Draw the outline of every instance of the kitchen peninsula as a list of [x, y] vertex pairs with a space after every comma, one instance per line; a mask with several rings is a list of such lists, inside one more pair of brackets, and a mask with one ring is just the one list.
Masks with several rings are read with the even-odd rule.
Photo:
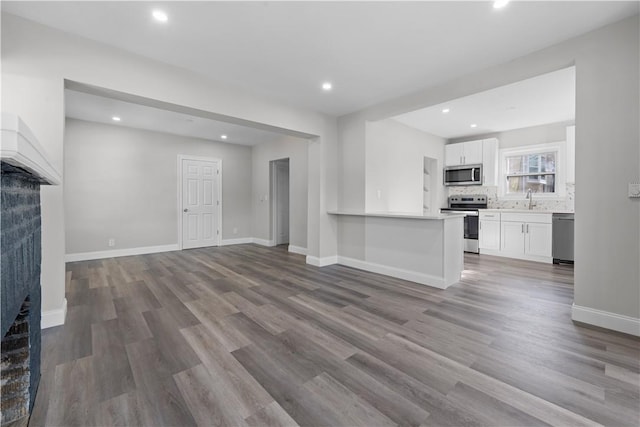
[[338, 255], [335, 263], [398, 278], [442, 289], [446, 288], [460, 280], [463, 264], [463, 215], [454, 214], [424, 215], [405, 213], [342, 211], [329, 211], [328, 214], [338, 216]]

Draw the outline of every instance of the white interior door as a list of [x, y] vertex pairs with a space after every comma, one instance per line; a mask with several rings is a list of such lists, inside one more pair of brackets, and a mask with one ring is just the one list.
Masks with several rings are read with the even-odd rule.
[[220, 198], [218, 192], [219, 166], [218, 162], [182, 159], [182, 247], [185, 249], [218, 245], [218, 206]]

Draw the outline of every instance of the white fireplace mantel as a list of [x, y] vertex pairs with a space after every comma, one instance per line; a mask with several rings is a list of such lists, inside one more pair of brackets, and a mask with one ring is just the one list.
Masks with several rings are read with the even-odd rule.
[[55, 185], [61, 184], [62, 180], [61, 176], [57, 169], [52, 165], [45, 151], [26, 124], [15, 114], [3, 112], [1, 118], [0, 160], [11, 165], [25, 170], [34, 175], [42, 184]]

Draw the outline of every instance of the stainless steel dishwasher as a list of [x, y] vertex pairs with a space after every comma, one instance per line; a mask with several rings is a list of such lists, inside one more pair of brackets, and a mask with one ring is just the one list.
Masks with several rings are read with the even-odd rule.
[[556, 264], [563, 262], [574, 263], [574, 213], [554, 213], [552, 217], [552, 226], [553, 244], [552, 249], [553, 263]]

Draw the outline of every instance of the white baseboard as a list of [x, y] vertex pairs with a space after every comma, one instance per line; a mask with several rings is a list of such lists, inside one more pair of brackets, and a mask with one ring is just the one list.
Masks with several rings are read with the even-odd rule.
[[245, 237], [247, 238], [226, 239], [221, 240], [220, 246], [234, 245], [241, 244], [248, 244], [253, 243], [253, 238], [249, 237]]
[[288, 246], [288, 251], [294, 253], [302, 255], [306, 255], [307, 253], [307, 249], [302, 247], [291, 245]]
[[321, 258], [307, 255], [306, 258], [306, 263], [317, 267], [322, 267], [338, 263], [338, 256], [332, 256]]
[[486, 249], [480, 248], [479, 251], [481, 255], [487, 255], [503, 257], [515, 259], [545, 263], [549, 264], [553, 264], [553, 258], [551, 257], [511, 253], [499, 250]]
[[640, 336], [640, 319], [632, 317], [586, 307], [573, 304], [572, 309], [572, 319], [576, 321], [637, 336]]
[[384, 275], [410, 281], [440, 289], [445, 289], [449, 286], [457, 282], [457, 280], [447, 284], [443, 278], [426, 274], [398, 268], [369, 262], [348, 257], [338, 256], [338, 263], [342, 265], [362, 270]]
[[169, 245], [154, 246], [133, 248], [102, 251], [68, 254], [65, 255], [65, 262], [71, 262], [100, 259], [147, 254], [180, 250], [177, 244], [171, 244]]
[[66, 297], [63, 301], [63, 305], [62, 308], [54, 310], [44, 311], [41, 314], [41, 329], [45, 329], [57, 326], [64, 325], [67, 311], [67, 302]]
[[252, 238], [252, 242], [259, 245], [271, 247], [276, 246], [274, 241], [272, 240], [268, 240], [256, 238]]

